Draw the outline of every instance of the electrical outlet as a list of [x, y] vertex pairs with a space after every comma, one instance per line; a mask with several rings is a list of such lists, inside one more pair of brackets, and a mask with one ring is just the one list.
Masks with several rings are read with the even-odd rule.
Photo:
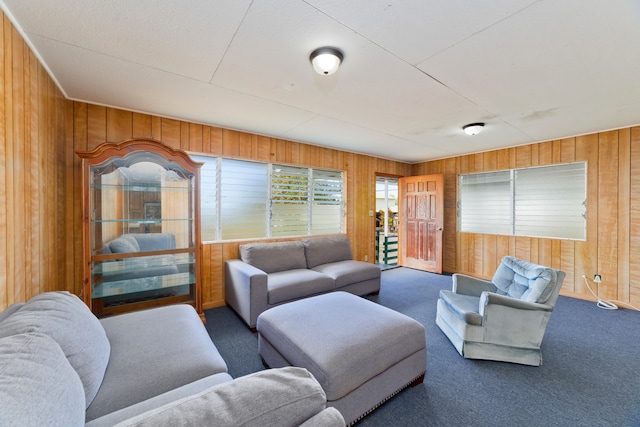
[[364, 255], [364, 261], [367, 262], [368, 262], [368, 255]]
[[595, 274], [594, 277], [594, 282], [597, 283], [601, 283], [602, 279], [600, 274]]

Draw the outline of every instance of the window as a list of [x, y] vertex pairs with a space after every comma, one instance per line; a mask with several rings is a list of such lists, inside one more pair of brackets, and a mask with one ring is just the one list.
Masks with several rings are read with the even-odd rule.
[[458, 210], [460, 231], [477, 233], [586, 240], [586, 162], [574, 163], [463, 175], [459, 177], [459, 197]]
[[274, 237], [301, 236], [305, 235], [339, 233], [344, 232], [344, 193], [343, 172], [334, 171], [201, 156], [192, 156], [195, 160], [205, 163], [201, 169], [201, 226], [203, 241]]

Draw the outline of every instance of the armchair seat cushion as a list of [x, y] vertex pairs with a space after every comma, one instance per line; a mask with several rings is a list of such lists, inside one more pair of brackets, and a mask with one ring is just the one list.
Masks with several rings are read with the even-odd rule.
[[479, 312], [479, 306], [480, 298], [473, 296], [456, 294], [448, 290], [441, 290], [439, 295], [441, 300], [445, 303], [449, 310], [462, 320], [468, 324], [480, 326], [482, 325], [482, 317]]

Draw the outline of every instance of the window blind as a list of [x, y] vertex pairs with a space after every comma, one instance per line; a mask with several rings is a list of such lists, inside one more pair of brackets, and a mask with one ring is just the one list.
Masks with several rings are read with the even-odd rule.
[[586, 166], [584, 162], [520, 169], [515, 170], [515, 235], [522, 236], [557, 238], [586, 239]]
[[218, 221], [218, 189], [219, 187], [217, 169], [218, 169], [217, 160], [200, 156], [191, 156], [195, 161], [204, 162], [200, 170], [200, 193], [201, 227], [202, 241], [214, 241], [218, 239], [218, 231], [217, 227]]
[[459, 231], [464, 232], [550, 238], [586, 239], [586, 162], [570, 163], [464, 175], [459, 176], [458, 199]]
[[343, 173], [338, 171], [318, 170], [314, 169], [312, 172], [312, 208], [311, 235], [323, 234], [342, 233], [344, 230], [344, 185]]
[[268, 189], [269, 176], [268, 171], [268, 164], [226, 159], [222, 159], [220, 174], [220, 202], [222, 239], [234, 239], [267, 237]]
[[461, 175], [459, 183], [459, 202], [458, 206], [460, 231], [488, 234], [500, 234], [507, 235], [512, 234], [513, 213], [511, 175], [510, 171], [499, 171], [495, 172]]
[[275, 237], [303, 235], [308, 235], [309, 211], [309, 169], [278, 165], [273, 165], [271, 176], [271, 235]]

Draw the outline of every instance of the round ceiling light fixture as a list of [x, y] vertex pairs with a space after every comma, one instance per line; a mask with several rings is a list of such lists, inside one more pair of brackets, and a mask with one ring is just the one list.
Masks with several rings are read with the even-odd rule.
[[482, 131], [484, 127], [484, 123], [471, 123], [473, 124], [468, 124], [466, 125], [462, 128], [466, 134], [471, 135], [476, 135]]
[[344, 57], [342, 52], [339, 49], [331, 47], [322, 47], [313, 51], [309, 57], [314, 69], [318, 74], [325, 75], [330, 75], [336, 72], [340, 65]]

